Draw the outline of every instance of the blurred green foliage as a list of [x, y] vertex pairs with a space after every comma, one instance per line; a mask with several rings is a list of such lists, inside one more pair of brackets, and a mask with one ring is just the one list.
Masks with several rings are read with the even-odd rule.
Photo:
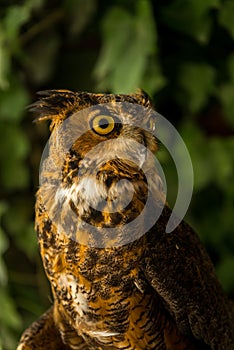
[[[234, 297], [234, 216], [234, 12], [234, 0], [228, 0], [178, 0], [172, 1], [124, 0], [23, 0], [1, 0], [0, 5], [0, 240], [0, 349], [14, 350], [19, 335], [25, 327], [42, 313], [50, 303], [50, 290], [42, 268], [33, 227], [34, 205], [34, 194], [37, 188], [40, 157], [48, 136], [47, 125], [34, 125], [24, 107], [34, 100], [36, 91], [53, 88], [65, 88], [77, 90], [121, 92], [132, 92], [138, 87], [142, 87], [152, 96], [158, 111], [172, 122], [180, 132], [190, 152], [195, 174], [194, 194], [187, 219], [199, 233], [211, 256], [224, 287], [230, 296]], [[158, 154], [166, 176], [170, 202], [173, 206], [177, 190], [177, 178], [174, 165], [163, 146]]]

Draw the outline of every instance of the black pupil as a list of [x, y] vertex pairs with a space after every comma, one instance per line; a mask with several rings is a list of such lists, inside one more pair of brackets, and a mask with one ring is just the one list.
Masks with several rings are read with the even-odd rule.
[[106, 129], [109, 125], [109, 123], [106, 118], [101, 118], [103, 119], [100, 119], [98, 124], [100, 128], [101, 127], [102, 129]]

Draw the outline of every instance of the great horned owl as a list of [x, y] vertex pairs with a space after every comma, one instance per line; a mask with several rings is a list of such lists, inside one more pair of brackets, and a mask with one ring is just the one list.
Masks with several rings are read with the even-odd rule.
[[[52, 288], [55, 303], [41, 318], [30, 326], [22, 335], [18, 349], [78, 349], [142, 349], [173, 350], [198, 349], [229, 350], [234, 349], [234, 326], [232, 309], [215, 274], [214, 268], [197, 235], [185, 222], [181, 222], [172, 232], [166, 234], [165, 230], [171, 211], [165, 203], [161, 182], [152, 158], [144, 149], [154, 153], [158, 150], [157, 139], [151, 132], [157, 124], [150, 99], [144, 92], [128, 95], [98, 94], [57, 90], [43, 92], [39, 101], [32, 106], [38, 121], [50, 119], [52, 132], [49, 145], [43, 155], [40, 188], [37, 194], [36, 211], [36, 227], [44, 267]], [[149, 194], [152, 198], [148, 213], [144, 216], [144, 210]], [[143, 228], [158, 214], [158, 219], [143, 233]], [[138, 107], [144, 109], [144, 113], [139, 113]]]

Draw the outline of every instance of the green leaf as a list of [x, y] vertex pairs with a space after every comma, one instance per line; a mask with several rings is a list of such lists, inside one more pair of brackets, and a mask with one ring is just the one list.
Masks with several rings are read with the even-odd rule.
[[0, 288], [2, 284], [4, 286], [5, 286], [7, 282], [7, 269], [2, 257], [3, 254], [7, 249], [9, 245], [8, 239], [1, 226], [2, 218], [2, 216], [6, 213], [7, 209], [7, 205], [5, 202], [1, 201], [0, 202]]
[[182, 137], [189, 152], [191, 159], [193, 167], [194, 175], [194, 190], [196, 191], [200, 190], [206, 186], [212, 181], [213, 175], [213, 171], [210, 165], [210, 152], [207, 146], [207, 142], [204, 136], [199, 128], [195, 125], [190, 122], [184, 122], [180, 127], [180, 133]]
[[[31, 203], [27, 198], [19, 197], [14, 200], [9, 207], [4, 217], [6, 225], [11, 235], [17, 237], [17, 235], [21, 235], [24, 231], [28, 224], [29, 220], [30, 219], [31, 219], [32, 214], [31, 209], [30, 207]], [[14, 217], [14, 220], [12, 220], [12, 217]]]
[[103, 44], [101, 52], [95, 68], [95, 74], [98, 79], [102, 79], [118, 64], [120, 53], [127, 49], [126, 45], [126, 41], [128, 41], [129, 34], [129, 30], [132, 25], [132, 19], [129, 13], [123, 9], [117, 7], [113, 7], [105, 16], [102, 22], [102, 26]]
[[188, 1], [184, 0], [177, 0], [172, 2], [168, 6], [163, 7], [161, 15], [165, 23], [172, 28], [177, 31], [181, 32], [190, 36], [196, 39], [202, 43], [206, 43], [210, 36], [211, 28], [210, 9], [217, 8], [219, 4], [219, 0], [192, 0]]
[[147, 91], [148, 94], [152, 96], [153, 94], [161, 89], [166, 85], [167, 81], [165, 77], [162, 74], [160, 65], [154, 57], [151, 57], [153, 58], [147, 60], [144, 75], [142, 78], [141, 88], [146, 91]]
[[9, 5], [6, 10], [4, 16], [0, 22], [0, 89], [6, 90], [9, 86], [9, 74], [11, 67], [12, 56], [18, 57], [16, 53], [19, 53], [21, 49], [20, 32], [22, 26], [26, 24], [29, 20], [33, 9], [37, 9], [43, 4], [44, 0], [29, 0], [20, 5]]
[[223, 3], [219, 12], [219, 22], [223, 27], [227, 29], [227, 30], [234, 39], [234, 4], [233, 0], [228, 0], [224, 2]]
[[24, 188], [28, 185], [29, 179], [29, 170], [26, 165], [25, 158], [27, 156], [29, 149], [29, 143], [27, 138], [23, 131], [19, 127], [10, 125], [4, 124], [0, 125], [2, 134], [5, 136], [0, 139], [0, 162], [2, 163], [0, 171], [0, 179], [2, 184], [5, 188], [12, 189], [17, 189]]
[[[6, 286], [7, 284], [8, 279], [7, 272], [7, 268], [5, 263], [2, 257], [0, 255], [0, 287], [2, 286]], [[2, 230], [0, 230], [0, 240], [2, 239], [1, 234], [2, 236]]]
[[225, 113], [227, 117], [233, 126], [234, 126], [234, 97], [233, 99], [234, 93], [234, 83], [228, 83], [219, 88], [219, 94], [224, 107]]
[[22, 189], [26, 188], [29, 184], [29, 169], [21, 161], [16, 159], [15, 162], [9, 161], [2, 170], [1, 177], [2, 184], [3, 184], [6, 189], [14, 189], [14, 190], [18, 189]]
[[[8, 227], [8, 231], [17, 246], [31, 258], [35, 255], [37, 243], [36, 234], [34, 229], [34, 225], [32, 221], [32, 215], [33, 217], [34, 208], [33, 210], [34, 203], [28, 198], [19, 197], [12, 202], [7, 211], [4, 218], [5, 225]], [[11, 218], [14, 217], [14, 220]]]
[[234, 54], [230, 54], [232, 55], [229, 55], [227, 62], [228, 71], [229, 73], [230, 79], [234, 84]]
[[9, 71], [10, 67], [10, 54], [9, 49], [5, 44], [5, 39], [2, 26], [1, 27], [1, 22], [0, 24], [0, 89], [7, 89], [9, 85], [8, 78]]
[[232, 125], [234, 126], [234, 97], [233, 99], [234, 93], [234, 54], [233, 54], [228, 57], [227, 63], [227, 67], [229, 75], [229, 79], [227, 82], [220, 86], [219, 90], [217, 92], [223, 104], [224, 109], [226, 116], [229, 120]]
[[37, 242], [37, 238], [36, 233], [34, 227], [34, 223], [29, 223], [25, 228], [22, 234], [18, 237], [17, 242], [18, 247], [27, 254], [28, 258], [33, 259], [37, 253], [37, 249], [38, 245]]
[[27, 6], [23, 5], [13, 5], [8, 8], [7, 11], [5, 18], [4, 17], [3, 22], [5, 33], [7, 39], [13, 46], [14, 42], [15, 42], [19, 41], [15, 39], [18, 39], [19, 31], [22, 25], [26, 23], [28, 21], [30, 14], [29, 8]]
[[155, 53], [156, 45], [156, 30], [151, 7], [149, 1], [143, 0], [138, 0], [135, 4], [135, 12], [131, 13], [124, 9], [119, 7], [114, 7], [108, 12], [104, 18], [102, 27], [103, 39], [103, 47], [96, 65], [94, 73], [98, 81], [100, 81], [99, 88], [113, 91], [114, 92], [131, 92], [144, 83], [144, 76], [149, 58], [153, 56], [156, 61]]
[[8, 326], [13, 329], [17, 329], [19, 328], [21, 324], [21, 320], [19, 315], [17, 312], [13, 299], [9, 296], [5, 290], [1, 289], [0, 290], [0, 303], [1, 307], [0, 320], [0, 324], [2, 323], [7, 326]]
[[4, 138], [0, 138], [0, 160], [4, 162], [9, 162], [13, 163], [15, 159], [19, 159], [20, 160], [25, 158], [28, 154], [30, 148], [28, 139], [22, 129], [18, 126], [1, 123], [0, 126], [2, 135], [4, 135]]
[[2, 286], [5, 286], [7, 282], [7, 269], [4, 261], [2, 257], [2, 255], [7, 249], [9, 245], [8, 239], [7, 238], [0, 225], [0, 288], [2, 284]]
[[210, 157], [211, 165], [213, 169], [213, 181], [217, 183], [221, 187], [226, 187], [229, 183], [229, 179], [231, 183], [234, 171], [234, 167], [233, 156], [234, 148], [231, 150], [229, 146], [229, 140], [222, 140], [217, 138], [209, 139], [208, 145], [210, 153]]
[[16, 77], [12, 77], [9, 82], [8, 88], [3, 91], [0, 91], [0, 120], [5, 120], [9, 122], [13, 122], [21, 120], [25, 114], [25, 108], [29, 103], [29, 97], [28, 93], [24, 87], [19, 81]]
[[178, 82], [182, 89], [183, 94], [181, 96], [181, 103], [186, 103], [188, 108], [191, 113], [195, 113], [199, 111], [203, 107], [204, 107], [208, 97], [212, 96], [215, 91], [215, 70], [210, 66], [206, 64], [191, 63], [187, 63], [182, 66], [179, 72]]
[[82, 30], [86, 27], [88, 23], [92, 18], [96, 9], [97, 4], [96, 0], [88, 0], [90, 1], [82, 0], [65, 0], [64, 3], [64, 7], [66, 11], [66, 22], [68, 26], [70, 34], [74, 36], [82, 32]]
[[226, 256], [222, 261], [217, 268], [217, 273], [224, 287], [224, 288], [227, 292], [231, 292], [234, 288], [234, 281], [233, 277], [234, 265], [234, 257], [232, 256]]
[[31, 77], [31, 79], [35, 84], [39, 85], [44, 83], [49, 80], [54, 72], [55, 61], [57, 57], [60, 41], [57, 33], [52, 30], [45, 36], [45, 35], [38, 37], [36, 42], [31, 44], [27, 52], [27, 57], [25, 58], [26, 64], [26, 69], [28, 73]]
[[16, 339], [16, 332], [11, 329], [5, 325], [4, 324], [0, 324], [0, 350], [15, 350], [17, 347], [18, 343], [18, 339]]
[[26, 0], [23, 4], [19, 5], [12, 5], [7, 8], [6, 14], [2, 21], [4, 33], [8, 43], [13, 48], [14, 46], [18, 46], [20, 42], [19, 34], [21, 27], [29, 21], [31, 14], [32, 11], [41, 7], [44, 1], [45, 0]]

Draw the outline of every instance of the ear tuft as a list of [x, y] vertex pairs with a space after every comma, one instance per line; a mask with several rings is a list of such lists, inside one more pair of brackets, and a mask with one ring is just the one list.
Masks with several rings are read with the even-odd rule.
[[140, 104], [146, 107], [153, 108], [153, 104], [152, 100], [148, 94], [143, 90], [139, 88], [136, 91], [136, 93], [132, 95], [135, 95], [138, 102]]
[[77, 96], [74, 92], [67, 90], [47, 90], [36, 93], [40, 96], [39, 100], [29, 106], [29, 111], [33, 112], [36, 115], [35, 122], [38, 122], [46, 120], [52, 120], [53, 124], [60, 120], [64, 120], [67, 116], [67, 114], [71, 112], [74, 108], [77, 100]]

